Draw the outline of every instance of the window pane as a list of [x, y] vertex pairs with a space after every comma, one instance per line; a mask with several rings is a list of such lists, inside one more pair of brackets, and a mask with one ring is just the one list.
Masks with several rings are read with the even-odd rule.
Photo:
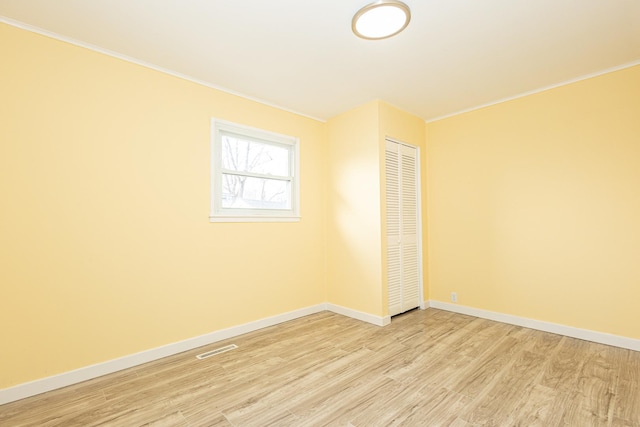
[[290, 175], [289, 156], [289, 149], [285, 147], [261, 143], [232, 136], [223, 134], [222, 137], [222, 165], [225, 169], [243, 172], [248, 172], [285, 177]]
[[291, 209], [290, 183], [288, 181], [257, 178], [224, 174], [222, 176], [222, 205], [224, 208], [247, 209], [262, 209], [285, 210]]

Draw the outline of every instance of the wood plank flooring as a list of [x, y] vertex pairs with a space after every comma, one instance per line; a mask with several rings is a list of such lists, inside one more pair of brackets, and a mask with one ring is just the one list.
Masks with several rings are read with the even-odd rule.
[[[389, 326], [381, 328], [328, 312], [316, 314], [42, 395], [0, 406], [0, 426], [319, 426], [545, 426], [579, 426], [640, 427], [640, 353], [433, 309], [413, 311], [395, 318]], [[202, 360], [194, 358], [198, 354], [232, 343], [240, 348]]]

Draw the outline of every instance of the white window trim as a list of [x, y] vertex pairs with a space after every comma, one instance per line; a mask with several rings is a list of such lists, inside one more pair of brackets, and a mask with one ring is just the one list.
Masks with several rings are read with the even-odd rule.
[[[299, 158], [299, 139], [297, 138], [243, 125], [212, 118], [211, 123], [211, 175], [210, 222], [295, 222], [300, 221], [299, 195], [300, 191]], [[293, 164], [291, 184], [291, 210], [250, 209], [235, 209], [222, 207], [222, 170], [221, 131], [260, 140], [275, 145], [284, 145], [292, 148], [290, 152], [290, 160]]]

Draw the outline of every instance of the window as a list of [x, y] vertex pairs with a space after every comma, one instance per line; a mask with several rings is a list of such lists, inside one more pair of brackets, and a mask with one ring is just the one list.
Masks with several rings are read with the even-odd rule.
[[299, 191], [298, 172], [299, 168], [298, 139], [215, 119], [212, 119], [211, 149], [212, 191], [210, 221], [219, 222], [299, 221]]

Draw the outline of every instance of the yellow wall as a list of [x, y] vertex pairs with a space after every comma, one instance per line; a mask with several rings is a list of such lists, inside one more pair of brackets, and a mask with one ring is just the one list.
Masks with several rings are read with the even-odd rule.
[[328, 191], [327, 208], [327, 300], [331, 303], [378, 316], [382, 315], [381, 239], [380, 186], [380, 157], [378, 127], [378, 101], [374, 101], [330, 119], [327, 124], [328, 142], [327, 187]]
[[[429, 269], [423, 296], [446, 302], [453, 290], [464, 305], [640, 339], [636, 306], [640, 298], [640, 119], [640, 66], [428, 124], [420, 119], [377, 100], [332, 119], [326, 124], [224, 93], [78, 47], [0, 24], [0, 280], [0, 389], [326, 301], [377, 316], [387, 315], [384, 245], [384, 140], [386, 136], [421, 147], [424, 260]], [[211, 116], [301, 138], [301, 223], [209, 224], [209, 130]]]
[[428, 124], [427, 132], [430, 295], [432, 300], [449, 301], [450, 291], [458, 292], [459, 304], [633, 338], [640, 339], [640, 318], [637, 311], [640, 298], [640, 65]]
[[[326, 301], [324, 245], [325, 163], [326, 152], [324, 123], [256, 103], [0, 23], [0, 296], [0, 388], [33, 380]], [[301, 138], [301, 223], [209, 224], [209, 142], [211, 116]]]
[[[384, 153], [386, 136], [421, 148], [421, 163], [424, 163], [425, 125], [423, 120], [377, 99], [334, 118], [327, 123], [328, 133], [328, 239], [327, 248], [328, 270], [327, 288], [329, 302], [377, 316], [388, 315], [386, 269], [386, 242], [382, 237], [385, 233]], [[423, 209], [426, 209], [426, 197], [423, 196]], [[422, 228], [426, 235], [426, 221]]]

